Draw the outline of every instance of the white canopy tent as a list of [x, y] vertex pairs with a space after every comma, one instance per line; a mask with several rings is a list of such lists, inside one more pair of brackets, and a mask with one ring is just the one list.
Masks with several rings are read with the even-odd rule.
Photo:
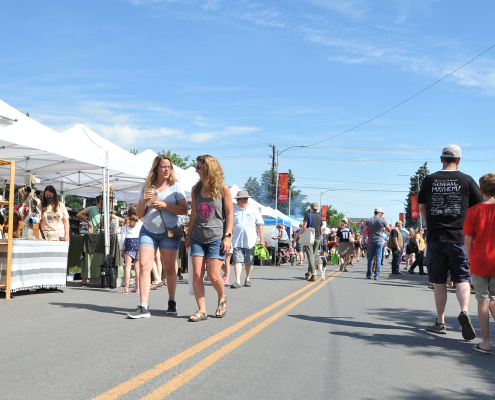
[[[93, 152], [86, 152], [71, 143], [66, 137], [26, 116], [0, 100], [0, 158], [16, 162], [16, 184], [23, 184], [23, 176], [30, 174], [53, 174], [62, 173], [69, 170], [84, 171], [99, 168], [101, 177], [101, 168], [105, 166], [105, 152], [99, 148]], [[10, 175], [7, 168], [0, 166], [0, 177], [7, 180]]]

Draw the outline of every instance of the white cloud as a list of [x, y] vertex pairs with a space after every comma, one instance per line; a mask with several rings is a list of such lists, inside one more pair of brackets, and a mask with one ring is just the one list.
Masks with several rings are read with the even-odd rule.
[[362, 17], [369, 12], [369, 6], [367, 1], [359, 0], [306, 0], [309, 2], [324, 8], [333, 10], [338, 12], [348, 17], [358, 19]]
[[224, 137], [228, 137], [238, 135], [244, 135], [262, 130], [256, 127], [242, 127], [230, 126], [226, 127], [222, 130], [207, 132], [199, 132], [191, 134], [189, 138], [192, 142], [199, 143], [204, 143], [214, 139], [218, 139]]

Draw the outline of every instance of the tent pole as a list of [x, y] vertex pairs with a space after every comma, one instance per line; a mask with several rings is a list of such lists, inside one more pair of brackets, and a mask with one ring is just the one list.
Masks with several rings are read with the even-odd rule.
[[107, 238], [106, 255], [110, 254], [110, 226], [111, 216], [110, 211], [111, 213], [110, 206], [110, 200], [109, 193], [110, 195], [109, 185], [110, 187], [109, 178], [109, 173], [108, 164], [107, 162], [106, 173], [107, 183], [106, 188], [107, 206], [107, 210], [106, 214], [107, 216], [108, 230], [105, 231], [107, 236]]
[[109, 253], [107, 245], [108, 245], [107, 236], [106, 232], [107, 232], [109, 228], [106, 222], [106, 217], [107, 213], [106, 212], [107, 206], [106, 187], [106, 183], [105, 168], [102, 168], [102, 186], [103, 208], [104, 228], [105, 250], [105, 255], [106, 257]]

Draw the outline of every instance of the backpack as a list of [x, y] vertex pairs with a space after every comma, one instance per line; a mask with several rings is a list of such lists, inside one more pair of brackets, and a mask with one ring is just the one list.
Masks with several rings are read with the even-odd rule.
[[408, 243], [410, 252], [413, 253], [419, 252], [418, 251], [419, 249], [417, 244], [416, 241], [416, 234], [411, 238]]

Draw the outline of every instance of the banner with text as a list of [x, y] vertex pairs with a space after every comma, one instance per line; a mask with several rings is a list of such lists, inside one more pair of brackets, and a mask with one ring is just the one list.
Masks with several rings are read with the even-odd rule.
[[404, 224], [404, 213], [399, 213], [399, 220], [403, 222]]
[[416, 195], [411, 195], [410, 200], [411, 198], [411, 217], [414, 218], [419, 218], [419, 213], [418, 196]]
[[288, 182], [289, 174], [287, 173], [279, 173], [278, 184], [278, 202], [281, 203], [287, 203], [288, 201]]
[[325, 227], [326, 227], [327, 213], [327, 207], [325, 204], [321, 209], [321, 218]]

